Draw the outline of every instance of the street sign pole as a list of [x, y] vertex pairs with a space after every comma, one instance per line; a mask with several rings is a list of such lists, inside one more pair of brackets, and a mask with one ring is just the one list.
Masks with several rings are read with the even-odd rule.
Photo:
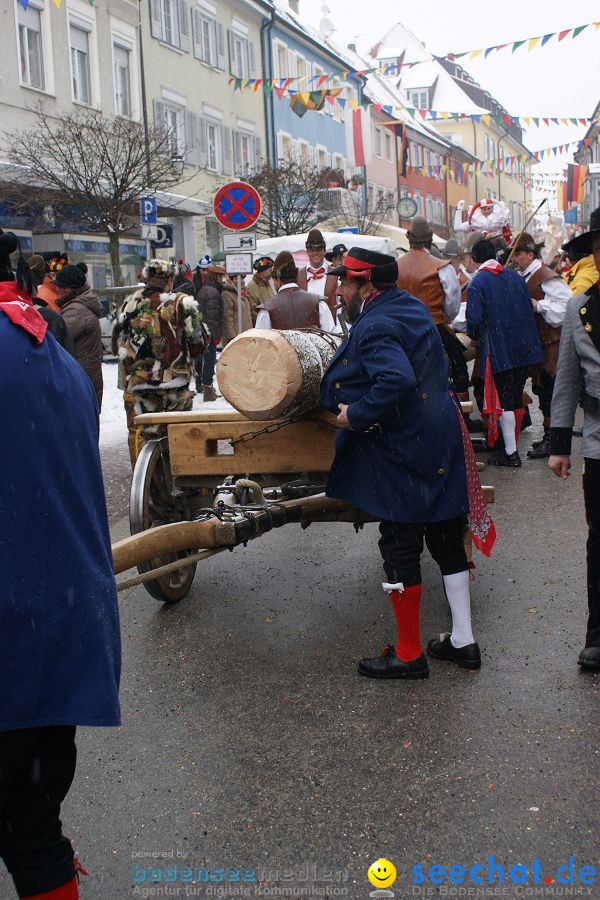
[[238, 328], [238, 334], [241, 334], [243, 329], [242, 301], [242, 282], [241, 275], [237, 274], [237, 306]]

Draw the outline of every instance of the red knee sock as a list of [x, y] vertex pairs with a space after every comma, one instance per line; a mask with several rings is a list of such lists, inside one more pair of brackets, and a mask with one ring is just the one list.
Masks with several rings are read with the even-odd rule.
[[75, 877], [66, 884], [44, 893], [20, 898], [20, 900], [78, 900], [79, 896], [77, 878]]
[[422, 653], [420, 634], [419, 614], [422, 585], [418, 584], [410, 587], [405, 587], [403, 591], [397, 590], [391, 590], [390, 597], [396, 620], [398, 632], [398, 641], [395, 648], [397, 657], [405, 661], [409, 661], [419, 657]]

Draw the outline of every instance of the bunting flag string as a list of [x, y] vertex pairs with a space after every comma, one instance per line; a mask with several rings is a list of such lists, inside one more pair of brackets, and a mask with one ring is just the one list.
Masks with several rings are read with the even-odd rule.
[[[360, 105], [367, 106], [371, 104], [376, 112], [383, 113], [391, 118], [399, 112], [407, 112], [413, 119], [431, 122], [458, 121], [469, 119], [490, 126], [492, 122], [499, 127], [515, 125], [528, 127], [553, 126], [588, 126], [600, 122], [600, 117], [528, 116], [518, 116], [505, 114], [499, 115], [488, 113], [472, 114], [406, 107], [401, 105], [372, 104], [367, 100], [357, 101], [340, 96], [342, 88], [338, 87], [319, 90], [331, 103], [335, 99], [343, 108], [349, 103], [354, 110]], [[290, 88], [290, 83], [298, 79], [275, 79], [268, 81], [261, 79], [244, 79], [232, 77], [227, 82], [237, 90], [243, 91], [249, 88], [256, 94], [261, 87], [269, 93], [274, 89], [279, 99], [312, 93], [316, 90], [302, 92]], [[323, 85], [325, 76], [320, 76], [317, 81], [318, 85]]]
[[[29, 0], [19, 0], [20, 4], [24, 10], [27, 10], [29, 4]], [[62, 0], [53, 0], [54, 5], [57, 9], [61, 9], [62, 4]], [[94, 0], [88, 0], [89, 5], [92, 6], [94, 5]]]
[[[334, 78], [346, 81], [350, 78], [360, 78], [369, 74], [377, 73], [392, 77], [399, 75], [402, 68], [410, 68], [434, 60], [439, 62], [443, 60], [456, 61], [462, 59], [473, 59], [481, 57], [487, 60], [491, 54], [510, 48], [513, 55], [522, 46], [527, 45], [528, 52], [546, 46], [554, 39], [556, 44], [563, 42], [568, 37], [575, 39], [584, 31], [589, 28], [595, 28], [597, 33], [600, 28], [600, 21], [595, 21], [560, 31], [476, 49], [459, 52], [450, 52], [441, 56], [433, 54], [423, 59], [400, 63], [390, 63], [354, 70], [350, 69], [338, 70], [327, 73], [320, 73], [316, 75], [283, 75], [276, 79], [271, 79], [271, 86], [285, 81], [297, 83], [295, 92], [300, 92], [300, 85], [306, 83], [320, 88], [327, 80]], [[62, 0], [53, 0], [59, 5]], [[29, 0], [19, 0], [26, 4]]]

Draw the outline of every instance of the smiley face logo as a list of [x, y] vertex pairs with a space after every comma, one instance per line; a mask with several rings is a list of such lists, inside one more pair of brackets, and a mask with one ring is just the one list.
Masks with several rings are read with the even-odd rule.
[[368, 877], [371, 884], [378, 888], [385, 888], [391, 885], [396, 880], [396, 870], [393, 864], [385, 859], [381, 858], [372, 863], [368, 870]]

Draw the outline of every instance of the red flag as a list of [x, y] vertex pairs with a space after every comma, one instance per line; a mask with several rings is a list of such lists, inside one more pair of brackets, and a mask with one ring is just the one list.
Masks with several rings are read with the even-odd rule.
[[362, 127], [362, 109], [356, 109], [352, 111], [352, 130], [354, 149], [355, 166], [360, 167], [366, 165], [363, 140]]

